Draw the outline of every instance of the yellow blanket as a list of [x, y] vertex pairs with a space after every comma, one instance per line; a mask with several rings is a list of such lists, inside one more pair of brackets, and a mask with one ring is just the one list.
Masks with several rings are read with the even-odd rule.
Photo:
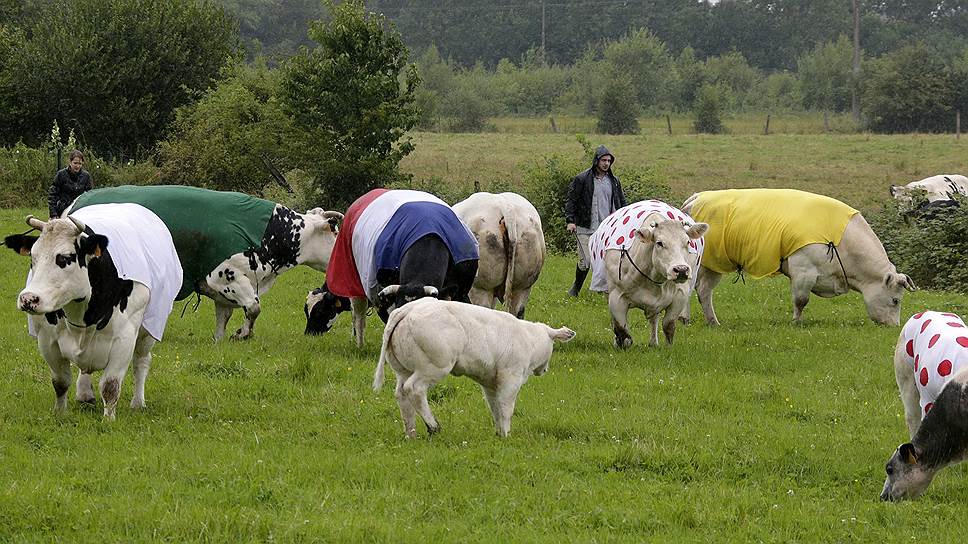
[[782, 260], [808, 244], [832, 242], [838, 246], [848, 222], [858, 211], [833, 198], [797, 190], [781, 189], [741, 189], [700, 192], [689, 213], [696, 221], [708, 223], [710, 227], [705, 236], [706, 245], [701, 265], [718, 273], [724, 274], [741, 269], [754, 279], [777, 273]]

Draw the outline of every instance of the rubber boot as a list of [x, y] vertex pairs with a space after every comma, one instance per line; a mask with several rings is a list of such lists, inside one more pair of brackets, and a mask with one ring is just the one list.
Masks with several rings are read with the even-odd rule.
[[588, 270], [583, 270], [578, 266], [576, 264], [575, 280], [573, 286], [569, 289], [568, 294], [573, 297], [577, 297], [582, 286], [588, 273]]

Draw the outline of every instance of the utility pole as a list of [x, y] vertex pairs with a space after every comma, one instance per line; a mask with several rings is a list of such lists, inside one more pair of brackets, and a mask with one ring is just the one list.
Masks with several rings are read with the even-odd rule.
[[545, 45], [545, 4], [544, 0], [541, 0], [541, 10], [542, 14], [541, 23], [541, 54], [542, 64], [546, 66]]
[[852, 83], [851, 87], [852, 97], [852, 115], [855, 123], [860, 123], [860, 109], [859, 98], [857, 90], [859, 85], [860, 69], [860, 18], [859, 9], [860, 0], [852, 0], [853, 18], [853, 47], [852, 70]]

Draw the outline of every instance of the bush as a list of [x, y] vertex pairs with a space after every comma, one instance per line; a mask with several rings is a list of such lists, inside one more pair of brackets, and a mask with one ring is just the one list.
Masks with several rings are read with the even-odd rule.
[[612, 134], [637, 134], [640, 130], [637, 118], [639, 108], [635, 95], [635, 90], [628, 78], [616, 78], [612, 83], [604, 89], [599, 104], [597, 129], [599, 133]]
[[721, 95], [719, 89], [715, 86], [706, 84], [702, 86], [697, 94], [693, 107], [694, 121], [694, 128], [697, 133], [704, 133], [718, 134], [726, 132], [721, 120], [722, 102]]
[[892, 203], [868, 219], [880, 238], [891, 260], [900, 272], [907, 273], [920, 288], [968, 293], [968, 221], [968, 200], [964, 196], [955, 196], [961, 207], [944, 209], [935, 214], [911, 215], [905, 220]]
[[[561, 253], [572, 252], [575, 248], [574, 235], [567, 231], [564, 216], [565, 202], [569, 185], [574, 176], [590, 167], [594, 156], [594, 146], [582, 136], [577, 137], [584, 150], [583, 157], [567, 158], [557, 155], [548, 156], [525, 169], [522, 188], [519, 192], [529, 200], [538, 211], [541, 218], [546, 244], [550, 251]], [[619, 167], [615, 173], [620, 178], [628, 203], [654, 198], [668, 202], [672, 198], [669, 186], [660, 181], [661, 176], [655, 168], [643, 170]]]
[[903, 48], [870, 63], [862, 95], [863, 109], [869, 120], [869, 126], [872, 131], [892, 133], [918, 131], [932, 132], [950, 130], [954, 123], [953, 107], [956, 96], [951, 84], [949, 70], [923, 43]]

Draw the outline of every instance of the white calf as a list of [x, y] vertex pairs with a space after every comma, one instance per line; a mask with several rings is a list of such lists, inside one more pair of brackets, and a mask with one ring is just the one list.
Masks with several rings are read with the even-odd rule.
[[540, 375], [547, 371], [555, 339], [567, 343], [576, 333], [567, 327], [553, 329], [545, 324], [519, 320], [508, 313], [458, 302], [423, 298], [407, 304], [392, 312], [385, 328], [380, 356], [373, 382], [374, 391], [383, 386], [385, 363], [389, 363], [396, 376], [395, 394], [408, 439], [416, 436], [416, 411], [421, 415], [431, 435], [441, 429], [429, 408], [427, 391], [448, 374], [468, 376], [481, 386], [499, 436], [507, 437], [518, 392], [530, 375]]

